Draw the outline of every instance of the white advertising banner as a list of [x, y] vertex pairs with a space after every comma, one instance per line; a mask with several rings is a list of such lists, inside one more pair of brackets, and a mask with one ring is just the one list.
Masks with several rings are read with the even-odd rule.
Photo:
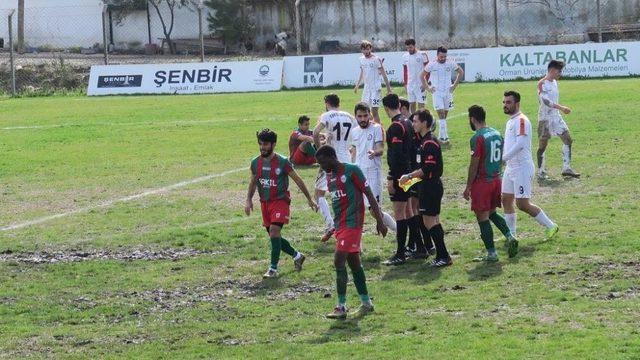
[[88, 95], [141, 94], [180, 94], [273, 91], [281, 90], [281, 83], [283, 67], [283, 60], [271, 61], [229, 62], [204, 63], [155, 64], [92, 66], [89, 80]]
[[[552, 59], [565, 60], [566, 66], [563, 72], [565, 76], [580, 77], [624, 76], [640, 74], [640, 42], [613, 42], [611, 43], [596, 43], [517, 47], [506, 47], [475, 49], [451, 49], [448, 53], [449, 60], [457, 62], [465, 71], [463, 81], [470, 82], [482, 80], [505, 80], [538, 78], [544, 75], [547, 63]], [[350, 54], [284, 57], [284, 86], [288, 88], [323, 87], [338, 85], [354, 85], [359, 73], [359, 53]], [[376, 54], [382, 58], [389, 80], [393, 82], [403, 82], [403, 69], [402, 52], [381, 52]], [[435, 59], [435, 50], [427, 51], [430, 61]]]

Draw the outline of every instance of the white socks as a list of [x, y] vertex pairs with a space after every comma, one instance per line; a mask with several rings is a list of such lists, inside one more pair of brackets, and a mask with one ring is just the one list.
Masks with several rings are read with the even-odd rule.
[[327, 226], [327, 230], [335, 228], [334, 227], [334, 223], [330, 210], [327, 200], [323, 197], [318, 197], [317, 202], [320, 212], [324, 219]]
[[397, 232], [397, 228], [395, 219], [389, 214], [385, 212], [382, 212], [383, 218], [383, 222], [388, 228], [394, 232]]
[[547, 228], [551, 228], [555, 225], [548, 217], [541, 208], [539, 213], [536, 217], [535, 215], [535, 220], [541, 225]]
[[517, 236], [516, 235], [517, 217], [516, 213], [505, 213], [505, 219], [508, 227], [513, 237]]
[[439, 132], [438, 138], [441, 139], [448, 139], [448, 135], [446, 119], [440, 119], [438, 120], [439, 126]]
[[568, 145], [564, 144], [562, 147], [563, 161], [563, 169], [568, 169], [570, 168], [571, 154], [571, 147]]
[[299, 252], [297, 252], [293, 259], [295, 260], [293, 261], [295, 261], [299, 260], [302, 256], [303, 254]]

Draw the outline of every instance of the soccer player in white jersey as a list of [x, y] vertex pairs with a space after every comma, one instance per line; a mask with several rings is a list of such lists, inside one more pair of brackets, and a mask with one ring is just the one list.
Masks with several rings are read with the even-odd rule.
[[[437, 50], [437, 58], [435, 62], [429, 62], [425, 67], [421, 75], [422, 89], [427, 89], [432, 94], [434, 109], [437, 111], [439, 119], [438, 140], [442, 143], [449, 144], [449, 138], [446, 120], [449, 110], [453, 108], [453, 93], [457, 87], [464, 73], [463, 69], [456, 63], [447, 61], [447, 48], [440, 46]], [[455, 79], [452, 83], [453, 72], [457, 72]], [[427, 84], [426, 77], [430, 78], [431, 86]]]
[[372, 53], [372, 44], [364, 39], [361, 43], [360, 48], [363, 55], [359, 58], [360, 66], [360, 73], [354, 89], [356, 94], [361, 83], [364, 82], [364, 86], [362, 94], [361, 100], [369, 105], [373, 114], [373, 118], [376, 123], [381, 124], [378, 109], [381, 103], [381, 84], [383, 80], [388, 93], [392, 92], [391, 87], [384, 68], [382, 59]]
[[[320, 115], [318, 123], [313, 132], [313, 137], [316, 148], [321, 147], [321, 133], [324, 129], [329, 133], [327, 137], [327, 145], [331, 145], [335, 149], [339, 163], [350, 163], [352, 159], [350, 150], [351, 146], [351, 134], [353, 129], [358, 126], [356, 121], [349, 113], [340, 110], [340, 100], [337, 94], [331, 93], [324, 97], [325, 106], [326, 112]], [[326, 174], [321, 168], [316, 180], [315, 191], [316, 202], [326, 224], [325, 232], [322, 238], [323, 242], [327, 241], [335, 231], [334, 222], [329, 207], [329, 205], [324, 196], [328, 190]]]
[[563, 162], [562, 175], [576, 178], [581, 176], [571, 168], [572, 142], [568, 127], [560, 113], [570, 114], [572, 109], [559, 103], [559, 93], [557, 81], [558, 81], [565, 65], [563, 61], [557, 60], [551, 60], [548, 65], [548, 70], [546, 76], [541, 79], [538, 83], [539, 110], [538, 117], [538, 141], [539, 141], [537, 153], [538, 179], [547, 179], [547, 174], [545, 168], [545, 158], [544, 154], [549, 140], [552, 136], [558, 136], [563, 142], [562, 152], [563, 156]]
[[[383, 174], [382, 163], [382, 157], [384, 153], [384, 138], [382, 126], [371, 121], [371, 114], [369, 105], [363, 102], [360, 102], [355, 105], [354, 112], [358, 125], [352, 132], [351, 138], [353, 153], [352, 162], [356, 164], [362, 170], [375, 197], [380, 205], [382, 198], [382, 178]], [[393, 231], [396, 232], [396, 223], [394, 218], [386, 212], [382, 212], [384, 224]], [[366, 198], [363, 203], [372, 212], [374, 212]]]
[[416, 43], [414, 39], [407, 39], [405, 42], [407, 52], [403, 54], [403, 60], [404, 80], [406, 87], [408, 101], [410, 102], [410, 113], [415, 112], [417, 108], [424, 109], [425, 105], [426, 97], [422, 88], [422, 83], [421, 76], [423, 75], [422, 71], [428, 62], [428, 57], [426, 52], [419, 51], [416, 47]]
[[[502, 199], [506, 222], [513, 236], [515, 236], [517, 219], [514, 204], [521, 210], [533, 217], [538, 223], [546, 228], [546, 240], [551, 239], [559, 230], [558, 226], [550, 220], [542, 209], [530, 202], [532, 194], [532, 185], [534, 174], [534, 167], [531, 149], [532, 138], [531, 133], [531, 124], [529, 120], [520, 110], [520, 94], [515, 91], [508, 91], [504, 93], [503, 106], [504, 113], [511, 116], [506, 125], [504, 141], [504, 152], [501, 160], [506, 163], [502, 183]], [[512, 239], [508, 244], [510, 256], [517, 254], [517, 241]]]

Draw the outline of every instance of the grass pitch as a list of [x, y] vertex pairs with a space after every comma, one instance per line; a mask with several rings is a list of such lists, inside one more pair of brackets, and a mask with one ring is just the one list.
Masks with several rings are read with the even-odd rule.
[[[534, 200], [561, 228], [558, 238], [544, 243], [542, 229], [524, 213], [519, 214], [520, 255], [509, 261], [498, 241], [499, 264], [477, 264], [470, 261], [483, 250], [476, 221], [462, 195], [466, 178], [471, 133], [465, 113], [471, 103], [487, 107], [489, 124], [504, 133], [506, 117], [501, 110], [502, 91], [510, 89], [521, 91], [523, 110], [535, 125], [537, 109], [534, 82], [462, 84], [455, 93], [455, 106], [449, 126], [454, 146], [445, 153], [445, 195], [442, 218], [449, 250], [454, 254], [454, 267], [434, 271], [417, 262], [390, 269], [380, 264], [396, 248], [392, 233], [386, 240], [374, 235], [371, 218], [367, 218], [363, 258], [376, 313], [359, 320], [331, 321], [323, 317], [335, 304], [332, 246], [323, 246], [317, 241], [323, 226], [320, 216], [306, 209], [304, 198], [292, 182], [292, 220], [282, 234], [309, 257], [302, 272], [295, 273], [290, 259], [282, 256], [278, 281], [262, 281], [261, 275], [268, 266], [269, 242], [257, 212], [248, 218], [242, 214], [250, 159], [258, 154], [254, 132], [267, 126], [279, 133], [278, 152], [287, 154], [287, 139], [301, 113], [314, 118], [323, 111], [323, 90], [197, 96], [61, 97], [0, 100], [0, 258], [0, 357], [139, 358], [316, 358], [326, 357], [415, 358], [446, 356], [457, 358], [640, 358], [640, 251], [638, 219], [640, 153], [637, 91], [640, 79], [561, 81], [561, 101], [574, 109], [566, 118], [574, 139], [574, 168], [584, 174], [580, 180], [564, 181], [559, 174], [561, 165], [560, 140], [552, 139], [546, 158], [553, 179], [535, 186]], [[337, 90], [348, 112], [358, 99], [351, 90]], [[316, 169], [299, 169], [309, 188], [313, 187]], [[350, 306], [358, 305], [354, 287], [348, 289]], [[387, 198], [382, 207], [391, 208]]]

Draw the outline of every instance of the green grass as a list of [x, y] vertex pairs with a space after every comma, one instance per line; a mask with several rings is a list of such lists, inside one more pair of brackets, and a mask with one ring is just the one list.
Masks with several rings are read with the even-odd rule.
[[[248, 218], [243, 215], [249, 160], [258, 154], [254, 133], [265, 126], [275, 129], [280, 135], [279, 152], [288, 154], [286, 140], [301, 113], [316, 117], [323, 109], [322, 90], [195, 96], [63, 97], [3, 99], [0, 103], [0, 227], [83, 208], [89, 210], [15, 230], [0, 231], [0, 253], [12, 256], [34, 251], [132, 251], [136, 249], [196, 249], [205, 253], [175, 260], [99, 260], [37, 264], [0, 260], [0, 358], [43, 357], [95, 358], [344, 358], [348, 356], [392, 359], [438, 357], [473, 358], [640, 358], [640, 249], [638, 224], [640, 152], [637, 91], [640, 79], [623, 79], [561, 82], [562, 101], [575, 110], [566, 118], [574, 139], [574, 168], [584, 174], [581, 180], [565, 181], [559, 176], [561, 160], [559, 139], [552, 139], [547, 157], [553, 180], [535, 186], [534, 199], [562, 229], [555, 241], [542, 242], [543, 230], [522, 212], [518, 218], [521, 255], [509, 261], [499, 241], [500, 264], [481, 265], [470, 261], [482, 251], [478, 228], [468, 204], [462, 199], [468, 160], [468, 139], [471, 135], [466, 117], [460, 115], [448, 123], [454, 146], [445, 155], [445, 195], [442, 219], [455, 266], [437, 271], [418, 263], [390, 269], [380, 264], [395, 248], [393, 239], [374, 236], [370, 217], [364, 239], [364, 263], [377, 312], [363, 319], [338, 322], [323, 319], [335, 304], [332, 246], [321, 246], [317, 240], [323, 227], [321, 217], [306, 209], [304, 198], [293, 184], [293, 221], [282, 234], [309, 256], [303, 272], [295, 274], [290, 260], [283, 256], [280, 280], [263, 282], [261, 276], [268, 265], [269, 243], [257, 213]], [[502, 91], [515, 88], [523, 94], [523, 110], [536, 124], [535, 82], [462, 84], [456, 94], [453, 115], [463, 114], [471, 103], [487, 107], [489, 124], [504, 132], [506, 117], [501, 110]], [[238, 169], [233, 173], [155, 195], [94, 209], [94, 205], [207, 175]], [[348, 111], [358, 98], [349, 90], [336, 90]], [[317, 170], [299, 170], [310, 188]], [[357, 306], [354, 286], [349, 285], [349, 304]]]

